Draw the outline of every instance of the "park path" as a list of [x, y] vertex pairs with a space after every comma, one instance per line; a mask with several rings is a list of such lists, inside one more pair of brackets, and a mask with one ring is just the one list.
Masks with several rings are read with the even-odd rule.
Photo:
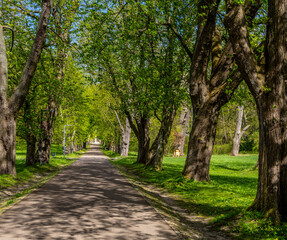
[[0, 240], [17, 239], [82, 239], [86, 240], [91, 239], [111, 240], [116, 239], [122, 240], [153, 239], [157, 240], [164, 239], [172, 240], [179, 239], [176, 234], [160, 216], [143, 198], [106, 158], [102, 153], [98, 145], [92, 145], [88, 152], [78, 160], [36, 191], [0, 216]]

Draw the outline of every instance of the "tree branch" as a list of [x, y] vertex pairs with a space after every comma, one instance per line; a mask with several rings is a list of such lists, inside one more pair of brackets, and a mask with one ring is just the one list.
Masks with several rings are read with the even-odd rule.
[[187, 44], [180, 34], [178, 32], [172, 25], [171, 23], [166, 23], [162, 24], [165, 25], [169, 27], [174, 33], [181, 43], [182, 45], [189, 57], [191, 59], [193, 58], [193, 54], [192, 54], [190, 49], [189, 48]]
[[[228, 79], [227, 78], [227, 77], [233, 66], [234, 58], [233, 56], [234, 54], [232, 46], [232, 39], [233, 38], [229, 39], [227, 43], [223, 53], [220, 59], [217, 64], [217, 66], [214, 70], [212, 75], [213, 75], [211, 82], [211, 86], [215, 87], [221, 84]], [[248, 28], [252, 26], [252, 22], [255, 17], [257, 12], [261, 6], [262, 5], [252, 1], [248, 1], [246, 5], [245, 3], [244, 9], [248, 20], [246, 24], [247, 24]]]
[[125, 113], [129, 121], [131, 127], [135, 134], [138, 139], [139, 137], [139, 132], [136, 126], [133, 122], [133, 119], [129, 111], [128, 111], [126, 108]]
[[1, 104], [6, 103], [7, 101], [7, 93], [8, 75], [8, 64], [6, 48], [3, 30], [3, 26], [0, 25], [0, 100]]
[[115, 109], [114, 112], [118, 121], [119, 125], [120, 128], [122, 133], [124, 132], [124, 129], [122, 125], [118, 115]]
[[26, 96], [28, 92], [30, 85], [35, 73], [37, 65], [39, 61], [42, 51], [46, 37], [47, 26], [48, 24], [51, 11], [52, 0], [43, 0], [42, 10], [40, 16], [35, 39], [28, 59], [22, 74], [19, 85], [17, 87], [9, 100], [9, 106], [15, 116], [18, 112], [23, 103]]
[[261, 0], [251, 1], [247, 1], [248, 6], [244, 6], [240, 4], [231, 3], [231, 0], [226, 0], [227, 12], [224, 22], [227, 27], [232, 45], [233, 50], [235, 54], [236, 62], [238, 66], [241, 71], [242, 76], [246, 81], [254, 97], [261, 94], [262, 90], [265, 80], [265, 76], [257, 69], [261, 69], [259, 66], [254, 54], [251, 48], [248, 32], [248, 25], [246, 24], [251, 24], [250, 19], [246, 21], [246, 13], [250, 14], [251, 17], [256, 15], [257, 10], [259, 9], [262, 3]]
[[36, 11], [32, 11], [24, 8], [24, 7], [20, 5], [16, 5], [17, 8], [24, 14], [33, 18], [37, 20], [39, 20], [39, 17], [36, 15], [35, 16], [35, 12], [37, 14], [40, 14], [40, 12]]
[[154, 111], [154, 115], [160, 123], [161, 122], [163, 121], [158, 117], [158, 116], [156, 112], [157, 111]]
[[240, 134], [240, 136], [241, 138], [246, 131], [247, 131], [250, 126], [251, 125], [249, 125], [245, 126], [245, 127]]
[[2, 25], [3, 29], [7, 29], [11, 31], [12, 33], [12, 42], [10, 51], [12, 51], [14, 44], [14, 33], [15, 33], [14, 29], [13, 29], [9, 26], [3, 25], [3, 27]]

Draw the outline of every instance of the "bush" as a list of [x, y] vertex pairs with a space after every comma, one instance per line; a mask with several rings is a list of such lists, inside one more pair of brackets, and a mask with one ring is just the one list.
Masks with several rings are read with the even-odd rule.
[[213, 154], [230, 154], [232, 150], [232, 144], [224, 144], [222, 145], [214, 145], [213, 152]]
[[242, 139], [240, 145], [240, 151], [245, 152], [250, 152], [258, 150], [258, 147], [254, 141], [254, 139], [247, 137], [246, 137]]

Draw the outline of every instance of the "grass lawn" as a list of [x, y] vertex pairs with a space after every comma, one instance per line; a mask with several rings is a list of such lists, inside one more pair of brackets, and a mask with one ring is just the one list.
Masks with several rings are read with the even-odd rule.
[[[37, 166], [25, 166], [26, 151], [25, 146], [21, 145], [17, 146], [16, 157], [16, 167], [17, 175], [16, 177], [9, 175], [0, 175], [0, 191], [9, 190], [16, 193], [11, 195], [9, 199], [4, 200], [0, 205], [0, 210], [11, 204], [16, 202], [19, 197], [26, 195], [34, 189], [38, 187], [58, 173], [61, 170], [75, 161], [77, 157], [78, 157], [86, 151], [81, 151], [66, 155], [66, 158], [63, 158], [62, 147], [58, 145], [53, 145], [51, 151], [52, 153], [56, 153], [55, 157], [51, 156], [49, 164], [43, 164], [41, 167], [37, 162]], [[27, 188], [22, 188], [23, 184], [29, 183], [29, 182], [33, 181], [33, 184], [28, 186]], [[20, 189], [20, 191], [16, 189]]]
[[[180, 197], [180, 204], [185, 208], [200, 215], [215, 217], [212, 223], [215, 227], [232, 226], [233, 231], [240, 233], [241, 239], [287, 239], [287, 225], [276, 227], [272, 226], [271, 221], [263, 219], [261, 214], [256, 212], [247, 212], [246, 208], [252, 204], [256, 194], [258, 171], [252, 169], [257, 160], [257, 155], [244, 155], [236, 157], [232, 157], [228, 155], [216, 155], [212, 157], [210, 169], [211, 182], [205, 183], [190, 181], [186, 181], [181, 174], [185, 161], [184, 157], [177, 158], [171, 157], [164, 157], [163, 169], [160, 173], [148, 168], [141, 164], [135, 164], [136, 159], [136, 155], [132, 153], [129, 157], [121, 158], [120, 156], [113, 164], [123, 166], [139, 177], [137, 180], [154, 185]], [[112, 152], [104, 151], [109, 157], [115, 157], [116, 155], [111, 156]]]

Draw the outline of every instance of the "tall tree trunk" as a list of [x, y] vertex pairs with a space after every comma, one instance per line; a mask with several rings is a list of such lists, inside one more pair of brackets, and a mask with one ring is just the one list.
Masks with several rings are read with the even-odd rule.
[[226, 127], [225, 128], [226, 125], [225, 120], [224, 111], [221, 111], [221, 118], [223, 127], [224, 141], [221, 140], [221, 144], [225, 144], [226, 143], [228, 139]]
[[219, 114], [219, 106], [214, 104], [206, 104], [199, 109], [194, 109], [194, 113], [192, 129], [191, 128], [189, 143], [187, 157], [184, 169], [182, 174], [188, 179], [192, 178], [196, 181], [210, 181], [209, 171], [210, 165], [210, 160], [212, 155], [214, 142], [215, 141], [217, 122]]
[[0, 113], [1, 111], [0, 118], [0, 174], [10, 174], [16, 176], [15, 159], [16, 161], [16, 122], [14, 116], [8, 108], [3, 108], [2, 103], [0, 106]]
[[39, 161], [42, 163], [46, 163], [47, 165], [50, 161], [51, 148], [52, 140], [54, 129], [57, 113], [57, 107], [55, 102], [53, 99], [49, 99], [49, 104], [46, 110], [41, 112], [41, 136], [38, 143], [38, 149], [39, 149], [38, 153]]
[[40, 151], [38, 156], [39, 160], [42, 164], [49, 164], [50, 160], [51, 148], [51, 139], [47, 134], [43, 139], [38, 141], [39, 151]]
[[128, 155], [130, 140], [131, 128], [128, 120], [126, 117], [125, 128], [122, 134], [121, 145], [121, 156], [128, 156]]
[[[199, 19], [197, 37], [193, 55], [191, 56], [190, 79], [190, 95], [193, 107], [193, 124], [190, 136], [188, 153], [185, 166], [182, 174], [188, 179], [192, 178], [197, 181], [209, 181], [209, 168], [214, 142], [219, 111], [223, 105], [227, 103], [242, 80], [239, 71], [234, 71], [231, 75], [230, 73], [233, 67], [234, 60], [233, 55], [233, 40], [229, 39], [223, 51], [221, 51], [221, 40], [220, 33], [216, 27], [216, 17], [219, 1], [215, 1], [211, 8], [210, 2], [200, 1], [198, 7]], [[258, 8], [256, 5], [247, 15], [249, 21], [254, 18]], [[211, 52], [212, 54], [212, 71], [209, 79], [208, 69]], [[248, 8], [254, 1], [250, 1], [245, 7]], [[230, 83], [228, 77], [233, 80]]]
[[[198, 20], [197, 37], [193, 53], [190, 51], [189, 47], [184, 41], [176, 30], [172, 26], [168, 25], [176, 34], [191, 60], [189, 85], [190, 89], [190, 95], [193, 107], [193, 125], [190, 135], [188, 151], [185, 166], [182, 174], [188, 179], [192, 178], [197, 181], [209, 181], [209, 170], [210, 160], [212, 153], [219, 111], [224, 104], [229, 101], [233, 93], [241, 81], [236, 70], [230, 77], [230, 73], [233, 68], [233, 48], [229, 40], [222, 51], [222, 46], [220, 33], [216, 27], [216, 19], [218, 8], [220, 1], [215, 0], [213, 1], [198, 1]], [[211, 59], [212, 57], [212, 69], [211, 74], [208, 73]], [[234, 79], [229, 83], [228, 78]]]
[[239, 153], [240, 144], [241, 136], [242, 136], [241, 133], [242, 122], [243, 118], [244, 106], [239, 106], [238, 109], [237, 113], [236, 126], [233, 142], [232, 154], [230, 155], [235, 156], [237, 156]]
[[9, 99], [7, 98], [8, 76], [8, 66], [5, 42], [3, 31], [4, 26], [0, 25], [0, 113], [1, 111], [0, 120], [0, 174], [9, 174], [16, 175], [15, 160], [16, 162], [16, 120], [19, 110], [23, 103], [26, 97], [42, 52], [42, 50], [46, 37], [46, 32], [51, 10], [51, 0], [43, 0], [42, 8], [38, 23], [36, 35], [30, 54], [23, 71], [19, 84]]
[[[258, 116], [262, 126], [261, 134], [263, 135], [260, 142], [261, 146], [259, 160], [259, 175], [257, 193], [256, 198], [251, 208], [265, 213], [267, 217], [271, 217], [277, 225], [282, 221], [287, 221], [287, 215], [286, 207], [287, 203], [287, 183], [286, 179], [287, 173], [287, 162], [286, 158], [287, 154], [287, 138], [286, 134], [287, 116], [283, 116], [279, 113], [282, 111], [286, 113], [287, 109], [287, 105], [278, 94], [279, 90], [274, 93], [263, 97], [263, 102], [261, 116]], [[278, 110], [273, 110], [275, 105]]]
[[[260, 135], [259, 172], [257, 195], [252, 207], [257, 210], [265, 213], [266, 217], [271, 217], [276, 224], [287, 220], [287, 213], [286, 209], [287, 201], [287, 183], [286, 179], [287, 163], [287, 104], [286, 80], [287, 52], [287, 38], [286, 34], [287, 28], [286, 24], [287, 20], [287, 6], [285, 0], [271, 1], [268, 1], [268, 21], [265, 47], [265, 51], [260, 57], [256, 58], [251, 47], [245, 15], [246, 11], [242, 5], [227, 1], [227, 13], [225, 21], [230, 36], [232, 41], [236, 62], [242, 74], [256, 101], [259, 119]], [[261, 1], [257, 0], [253, 3], [261, 6]]]
[[33, 133], [29, 134], [29, 132], [26, 141], [27, 145], [26, 162], [26, 166], [34, 166], [36, 164], [37, 160], [37, 149], [36, 144], [37, 146], [37, 141], [36, 137]]
[[180, 117], [180, 125], [182, 126], [182, 130], [181, 132], [182, 138], [180, 142], [179, 148], [180, 152], [180, 155], [183, 156], [184, 154], [184, 148], [186, 135], [188, 128], [191, 117], [191, 110], [188, 108], [187, 108], [183, 110]]
[[157, 171], [161, 171], [162, 169], [162, 165], [165, 148], [169, 138], [172, 126], [176, 114], [176, 110], [174, 107], [170, 110], [166, 110], [164, 114], [163, 119], [161, 122], [161, 126], [158, 134], [155, 141], [150, 150], [149, 155], [148, 163], [147, 164], [151, 166]]
[[[134, 119], [130, 113], [130, 112], [126, 110], [125, 113], [128, 119], [131, 128], [135, 134], [137, 138], [138, 142], [138, 152], [137, 161], [135, 162], [139, 163], [146, 164], [148, 160], [150, 140], [149, 134], [150, 118], [146, 113], [142, 114], [142, 115], [137, 117]], [[135, 119], [135, 124], [134, 122]]]
[[138, 137], [137, 135], [138, 141], [138, 152], [137, 163], [141, 163], [146, 164], [148, 160], [149, 147], [150, 143], [149, 130], [149, 120], [141, 118], [140, 121], [140, 123], [138, 123]]
[[242, 131], [241, 127], [242, 128], [243, 115], [244, 111], [244, 107], [243, 105], [238, 107], [236, 123], [236, 127], [233, 142], [233, 146], [231, 155], [234, 156], [238, 156], [239, 152], [241, 139], [246, 130], [249, 128], [249, 125], [244, 128]]
[[24, 138], [26, 141], [27, 146], [26, 163], [24, 163], [28, 166], [32, 166], [36, 164], [37, 162], [37, 138], [36, 127], [34, 124], [33, 113], [31, 113], [35, 110], [33, 109], [31, 104], [33, 101], [33, 97], [31, 98], [30, 99], [29, 96], [25, 99], [25, 102], [23, 106], [24, 113], [23, 118], [24, 124], [25, 122]]

